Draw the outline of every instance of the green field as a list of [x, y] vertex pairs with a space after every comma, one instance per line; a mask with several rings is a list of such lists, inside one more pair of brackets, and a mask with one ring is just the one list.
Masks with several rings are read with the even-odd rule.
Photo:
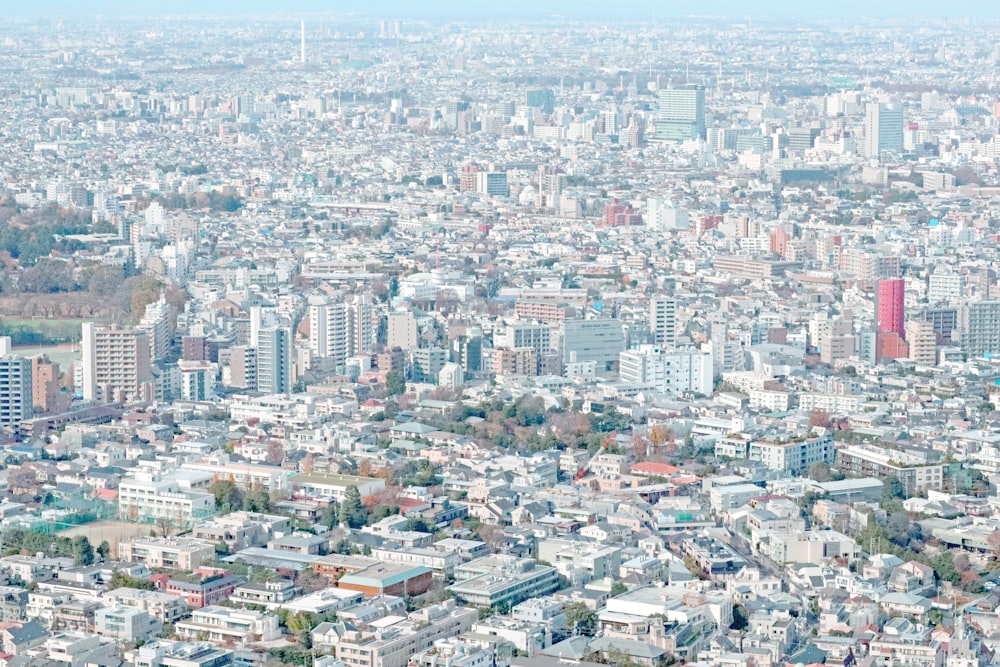
[[29, 357], [46, 354], [50, 360], [58, 364], [63, 371], [68, 370], [72, 360], [80, 358], [79, 347], [71, 344], [64, 344], [62, 345], [22, 346], [14, 346], [13, 350], [18, 356]]
[[81, 326], [84, 320], [78, 319], [16, 319], [0, 318], [0, 336], [10, 336], [14, 346], [38, 346], [57, 345], [67, 343], [75, 343], [80, 340]]

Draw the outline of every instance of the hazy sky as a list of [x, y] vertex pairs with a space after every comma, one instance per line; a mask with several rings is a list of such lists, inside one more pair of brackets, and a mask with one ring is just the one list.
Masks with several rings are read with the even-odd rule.
[[1000, 18], [1000, 4], [994, 0], [657, 0], [502, 0], [495, 2], [480, 2], [476, 0], [276, 0], [169, 0], [165, 2], [144, 2], [137, 0], [44, 0], [33, 2], [7, 1], [3, 12], [21, 17], [41, 16], [110, 14], [151, 15], [198, 13], [233, 15], [237, 14], [358, 13], [381, 17], [475, 18], [480, 17], [544, 17], [555, 13], [583, 18], [636, 18], [690, 14], [713, 14], [741, 17], [752, 15], [762, 18], [879, 17], [963, 18]]

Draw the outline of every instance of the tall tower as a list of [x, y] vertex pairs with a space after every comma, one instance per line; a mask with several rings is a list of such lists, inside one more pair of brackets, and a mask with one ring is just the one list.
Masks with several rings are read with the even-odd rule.
[[306, 62], [305, 29], [305, 24], [304, 20], [301, 21], [300, 38], [300, 59], [303, 64]]
[[905, 338], [904, 322], [905, 318], [904, 304], [905, 300], [905, 281], [901, 279], [891, 279], [889, 280], [879, 280], [877, 284], [876, 306], [877, 324], [877, 332], [894, 332], [901, 338]]
[[672, 298], [661, 297], [650, 300], [650, 330], [654, 344], [662, 346], [676, 346], [676, 301]]

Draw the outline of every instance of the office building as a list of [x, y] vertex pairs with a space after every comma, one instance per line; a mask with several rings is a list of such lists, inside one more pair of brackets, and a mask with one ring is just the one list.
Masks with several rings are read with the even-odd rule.
[[128, 402], [152, 399], [153, 393], [149, 334], [145, 331], [120, 327], [116, 324], [105, 326], [98, 326], [93, 323], [83, 323], [82, 328], [82, 368], [83, 396], [85, 400], [94, 400], [106, 402]]
[[905, 338], [904, 322], [905, 318], [905, 282], [901, 279], [893, 279], [889, 280], [879, 280], [877, 284], [876, 305], [877, 333], [894, 332], [901, 338]]
[[505, 197], [509, 196], [509, 192], [508, 181], [506, 172], [490, 172], [478, 172], [476, 175], [476, 191], [491, 197]]
[[447, 353], [444, 349], [436, 348], [419, 348], [410, 350], [410, 379], [416, 383], [424, 383], [437, 384], [439, 373], [447, 362]]
[[870, 159], [879, 159], [883, 153], [900, 154], [903, 150], [903, 109], [897, 105], [880, 103], [867, 103], [865, 113], [865, 127], [864, 156]]
[[687, 85], [677, 88], [669, 88], [661, 91], [659, 97], [660, 106], [656, 121], [656, 139], [668, 141], [683, 141], [701, 138], [706, 136], [705, 113], [705, 88], [699, 85]]
[[598, 372], [611, 371], [625, 347], [624, 333], [621, 321], [610, 319], [595, 319], [593, 320], [566, 320], [560, 323], [562, 360], [564, 364], [584, 362], [590, 361], [595, 363]]

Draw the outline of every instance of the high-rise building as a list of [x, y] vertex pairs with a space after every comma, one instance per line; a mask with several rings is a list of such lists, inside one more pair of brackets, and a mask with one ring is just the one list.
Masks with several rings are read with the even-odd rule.
[[674, 395], [691, 392], [708, 395], [713, 392], [714, 366], [711, 354], [695, 349], [663, 349], [657, 346], [643, 345], [636, 349], [622, 352], [620, 356], [620, 378], [623, 383], [652, 386], [659, 392]]
[[419, 348], [410, 350], [411, 374], [411, 380], [416, 383], [426, 383], [437, 384], [439, 373], [447, 362], [447, 352], [441, 348]]
[[418, 335], [416, 319], [412, 313], [406, 312], [401, 313], [391, 313], [388, 317], [388, 334], [387, 345], [389, 348], [396, 347], [406, 350], [416, 347], [418, 343], [417, 336]]
[[951, 335], [954, 343], [956, 333], [964, 352], [970, 358], [979, 358], [989, 355], [1000, 354], [1000, 301], [980, 301], [967, 304], [958, 309], [957, 330]]
[[44, 412], [55, 411], [68, 408], [72, 397], [67, 393], [60, 393], [59, 380], [60, 372], [58, 364], [54, 363], [45, 355], [39, 355], [31, 358], [32, 366], [32, 404], [35, 409]]
[[162, 294], [160, 299], [147, 305], [142, 319], [136, 329], [147, 332], [149, 338], [151, 359], [155, 361], [164, 359], [169, 351], [171, 339], [170, 314], [170, 308]]
[[224, 379], [226, 384], [233, 387], [256, 391], [257, 387], [257, 353], [256, 348], [248, 346], [234, 346], [229, 351], [229, 377]]
[[5, 352], [0, 358], [0, 425], [15, 425], [33, 414], [33, 398], [32, 361], [9, 353], [9, 338], [7, 338], [8, 344], [4, 345], [1, 351]]
[[332, 358], [335, 364], [342, 364], [346, 361], [348, 354], [348, 310], [345, 304], [322, 299], [311, 300], [309, 308], [309, 347], [312, 355], [318, 358]]
[[705, 88], [699, 85], [686, 85], [678, 88], [669, 88], [661, 91], [659, 97], [660, 107], [656, 122], [656, 139], [669, 141], [683, 141], [706, 137], [705, 112]]
[[261, 326], [256, 336], [257, 374], [257, 391], [267, 394], [287, 393], [291, 391], [292, 383], [291, 342], [291, 333], [288, 327], [277, 324], [266, 326]]
[[899, 155], [903, 150], [903, 109], [897, 105], [878, 103], [868, 103], [866, 107], [865, 120], [865, 127], [864, 156], [871, 159], [877, 159], [885, 152]]
[[891, 279], [889, 280], [879, 280], [877, 284], [876, 306], [877, 326], [877, 332], [894, 332], [901, 338], [905, 338], [904, 322], [905, 318], [905, 281], [901, 279]]
[[366, 292], [355, 296], [348, 305], [348, 337], [347, 342], [348, 356], [357, 355], [370, 355], [375, 353], [378, 342], [379, 315], [372, 298], [371, 294]]
[[124, 328], [114, 324], [102, 328], [92, 323], [83, 323], [82, 328], [82, 344], [83, 394], [85, 400], [96, 400], [106, 402], [126, 402], [146, 400], [152, 397], [152, 380], [150, 344], [148, 332], [136, 329]]
[[597, 371], [602, 372], [609, 371], [618, 360], [619, 355], [624, 349], [624, 332], [621, 320], [611, 319], [595, 319], [591, 320], [566, 320], [560, 323], [562, 360], [564, 364], [591, 361], [595, 362]]
[[932, 323], [924, 321], [908, 321], [905, 326], [906, 338], [909, 348], [909, 357], [918, 364], [928, 366], [936, 365], [936, 343], [937, 337]]
[[659, 297], [650, 300], [650, 329], [653, 344], [661, 346], [675, 346], [677, 337], [676, 326], [676, 302], [673, 298]]

